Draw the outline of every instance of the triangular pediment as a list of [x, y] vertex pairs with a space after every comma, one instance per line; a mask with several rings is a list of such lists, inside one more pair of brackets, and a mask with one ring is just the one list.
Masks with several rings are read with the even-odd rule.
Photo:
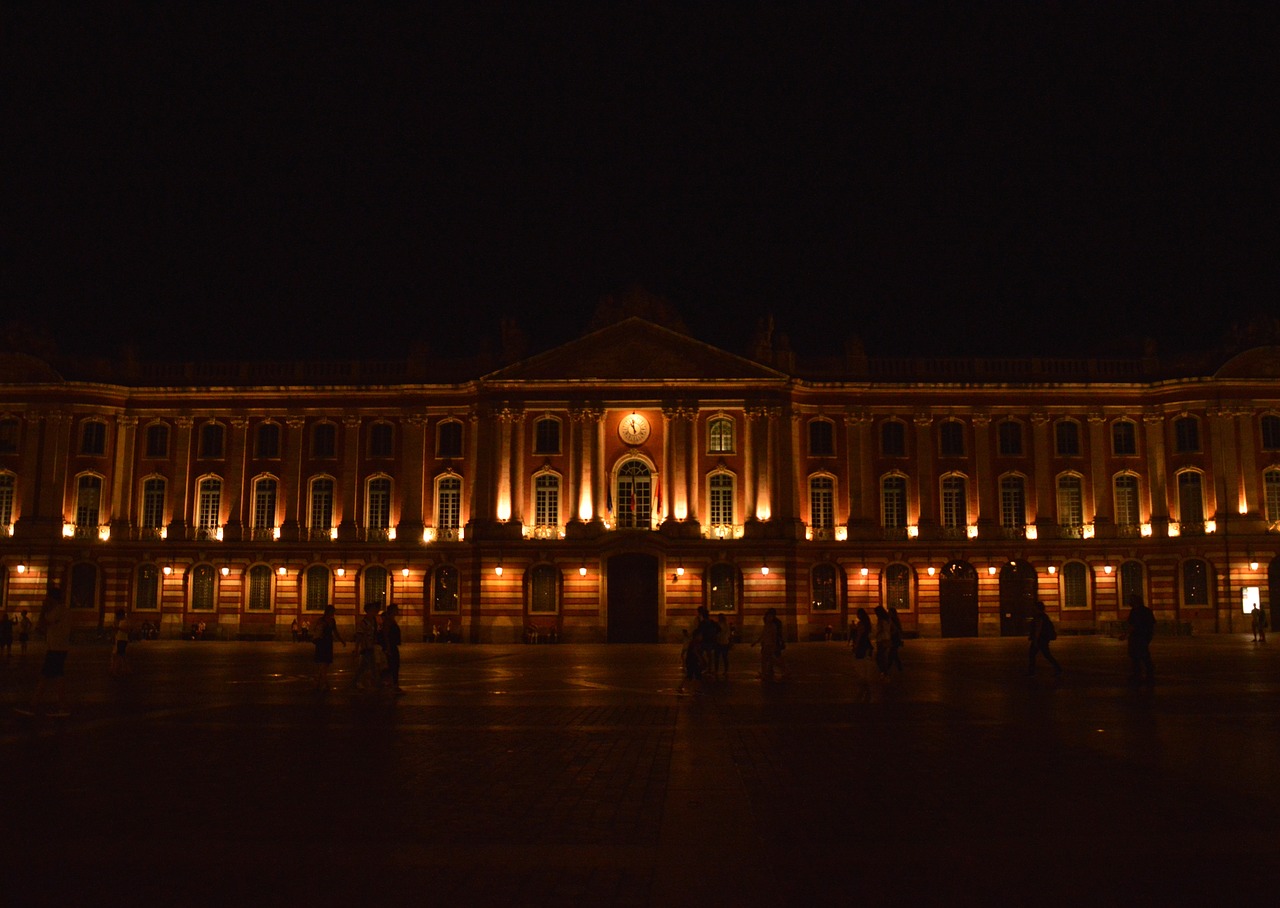
[[561, 346], [486, 375], [485, 381], [594, 381], [729, 380], [777, 380], [787, 378], [781, 372], [637, 317], [631, 317]]

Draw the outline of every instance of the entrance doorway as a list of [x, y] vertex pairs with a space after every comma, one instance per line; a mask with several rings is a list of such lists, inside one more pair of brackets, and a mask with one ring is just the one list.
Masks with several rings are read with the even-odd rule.
[[1026, 561], [1011, 561], [1001, 569], [999, 587], [1002, 636], [1025, 636], [1029, 629], [1028, 621], [1032, 617], [1034, 604], [1038, 597], [1038, 579], [1036, 569]]
[[656, 557], [640, 553], [614, 555], [607, 560], [607, 642], [612, 643], [658, 643], [659, 581], [659, 563]]
[[943, 566], [940, 577], [940, 613], [941, 633], [943, 637], [978, 637], [978, 579], [976, 569], [969, 563], [962, 561], [953, 561]]

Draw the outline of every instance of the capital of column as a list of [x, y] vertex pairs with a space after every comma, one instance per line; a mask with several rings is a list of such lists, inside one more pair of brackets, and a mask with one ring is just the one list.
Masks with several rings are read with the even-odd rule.
[[136, 427], [138, 423], [138, 418], [133, 416], [118, 415], [116, 419], [117, 426], [122, 429], [130, 429]]
[[241, 430], [247, 429], [249, 422], [249, 418], [245, 416], [234, 416], [229, 418], [229, 423], [234, 429]]
[[343, 416], [342, 421], [345, 428], [350, 429], [358, 429], [362, 421], [360, 416], [348, 414]]
[[194, 424], [194, 418], [190, 416], [177, 416], [174, 421], [177, 427], [183, 429], [190, 429]]
[[285, 420], [287, 427], [291, 429], [302, 429], [305, 425], [305, 418], [294, 416], [287, 416]]
[[1030, 415], [1030, 419], [1033, 425], [1038, 426], [1046, 425], [1049, 421], [1047, 413], [1040, 411], [1035, 411]]
[[1088, 422], [1092, 424], [1102, 424], [1106, 422], [1106, 416], [1100, 411], [1096, 410], [1089, 413], [1087, 417]]
[[971, 420], [974, 426], [978, 428], [985, 428], [991, 423], [991, 417], [988, 411], [979, 411], [972, 413]]
[[927, 428], [933, 423], [933, 416], [927, 412], [919, 411], [912, 415], [913, 423], [918, 427]]
[[1164, 414], [1160, 412], [1152, 410], [1145, 410], [1142, 416], [1144, 423], [1148, 425], [1158, 425], [1163, 423], [1164, 419]]

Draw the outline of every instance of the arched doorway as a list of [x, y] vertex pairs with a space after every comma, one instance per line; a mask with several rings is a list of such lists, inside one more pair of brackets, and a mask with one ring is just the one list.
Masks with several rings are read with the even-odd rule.
[[1038, 597], [1038, 581], [1036, 569], [1026, 561], [1011, 561], [1004, 565], [1000, 573], [999, 591], [1002, 636], [1025, 636], [1028, 632], [1028, 621], [1033, 614], [1032, 610]]
[[659, 582], [659, 566], [657, 557], [641, 553], [629, 553], [612, 556], [607, 561], [607, 641], [611, 643], [658, 643]]
[[976, 569], [969, 563], [962, 561], [951, 561], [942, 568], [939, 585], [941, 633], [943, 637], [976, 637], [978, 633], [978, 579]]

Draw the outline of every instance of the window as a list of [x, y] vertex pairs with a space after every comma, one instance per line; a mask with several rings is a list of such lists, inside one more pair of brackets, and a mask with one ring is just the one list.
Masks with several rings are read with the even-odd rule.
[[1280, 522], [1280, 469], [1269, 469], [1264, 474], [1264, 493], [1266, 517], [1269, 522]]
[[0, 455], [13, 454], [19, 453], [19, 422], [15, 419], [0, 420]]
[[1195, 453], [1200, 451], [1199, 426], [1198, 418], [1191, 416], [1184, 416], [1174, 421], [1175, 447], [1175, 453]]
[[159, 609], [159, 584], [160, 572], [154, 564], [143, 564], [138, 567], [136, 574], [136, 580], [134, 600], [134, 609], [139, 610], [151, 611]]
[[199, 456], [206, 459], [218, 459], [224, 457], [224, 426], [211, 422], [201, 425], [200, 435]]
[[385, 422], [377, 422], [370, 427], [368, 442], [368, 457], [379, 459], [388, 459], [394, 456], [394, 429], [391, 423]]
[[1002, 456], [1020, 456], [1024, 453], [1023, 448], [1023, 428], [1021, 423], [1013, 420], [1004, 420], [998, 424], [997, 433], [998, 453]]
[[193, 568], [190, 575], [190, 607], [192, 611], [212, 611], [215, 605], [216, 583], [216, 575], [213, 567], [208, 564], [200, 564]]
[[835, 456], [834, 425], [831, 421], [824, 419], [814, 419], [809, 424], [809, 456]]
[[248, 594], [247, 611], [269, 611], [272, 607], [272, 599], [271, 595], [273, 579], [271, 568], [264, 564], [256, 564], [248, 572]]
[[363, 574], [363, 582], [364, 592], [363, 601], [364, 605], [375, 605], [380, 609], [386, 606], [388, 601], [389, 585], [389, 578], [387, 569], [379, 565], [374, 565], [366, 568]]
[[221, 481], [218, 477], [211, 477], [200, 480], [198, 487], [196, 518], [196, 524], [197, 532], [200, 538], [212, 538], [220, 525]]
[[1180, 528], [1183, 533], [1204, 533], [1204, 505], [1201, 474], [1195, 471], [1185, 471], [1178, 474], [1177, 479], [1179, 502], [1179, 520]]
[[954, 530], [967, 527], [967, 507], [966, 482], [964, 476], [946, 476], [941, 482], [943, 527]]
[[882, 525], [886, 528], [905, 528], [907, 524], [907, 491], [906, 478], [899, 475], [893, 475], [882, 478], [881, 500], [882, 506]]
[[146, 428], [145, 443], [145, 457], [150, 458], [164, 458], [168, 456], [169, 436], [169, 429], [167, 425], [158, 423], [150, 425]]
[[440, 422], [437, 427], [437, 458], [453, 458], [462, 456], [463, 442], [462, 423], [455, 420]]
[[328, 569], [321, 565], [313, 565], [307, 569], [304, 576], [305, 586], [304, 609], [310, 612], [322, 612], [328, 604], [330, 587], [330, 574]]
[[560, 522], [560, 504], [559, 500], [560, 480], [559, 476], [553, 473], [541, 473], [536, 476], [534, 481], [535, 493], [535, 526], [558, 527]]
[[1083, 527], [1083, 490], [1081, 477], [1075, 475], [1067, 474], [1059, 477], [1057, 484], [1057, 498], [1058, 520], [1059, 525], [1072, 531], [1077, 531]]
[[1055, 426], [1055, 442], [1057, 455], [1061, 457], [1070, 457], [1079, 456], [1081, 452], [1079, 424], [1072, 420], [1061, 420]]
[[456, 568], [447, 565], [439, 567], [435, 572], [433, 583], [432, 608], [434, 612], [457, 613], [459, 605], [458, 584], [458, 572]]
[[646, 464], [638, 460], [629, 460], [620, 467], [617, 478], [618, 495], [616, 501], [617, 526], [621, 528], [647, 528], [651, 526], [651, 474]]
[[720, 612], [731, 612], [736, 610], [738, 570], [731, 564], [719, 562], [710, 566], [707, 575], [707, 606], [709, 611]]
[[312, 430], [312, 458], [317, 459], [332, 459], [336, 457], [337, 439], [337, 428], [334, 423], [326, 422], [316, 423]]
[[445, 530], [455, 534], [460, 525], [461, 480], [454, 476], [445, 476], [437, 482], [436, 527], [438, 531]]
[[276, 459], [280, 457], [281, 446], [280, 442], [281, 434], [280, 425], [268, 422], [259, 424], [256, 435], [256, 457], [264, 459]]
[[561, 453], [561, 428], [560, 421], [553, 417], [544, 417], [537, 420], [535, 424], [534, 443], [534, 453], [548, 455]]
[[101, 491], [101, 478], [94, 475], [83, 475], [78, 479], [75, 518], [76, 527], [96, 530], [99, 524], [99, 511]]
[[15, 478], [13, 474], [7, 473], [0, 473], [0, 534], [7, 534], [7, 528], [13, 521], [13, 510], [15, 490]]
[[143, 481], [142, 496], [140, 512], [140, 526], [147, 530], [157, 530], [164, 526], [166, 490], [166, 479], [159, 477], [153, 477]]
[[1184, 606], [1209, 606], [1209, 596], [1208, 569], [1206, 562], [1199, 559], [1188, 559], [1182, 565], [1182, 582], [1183, 602]]
[[379, 529], [384, 530], [390, 527], [392, 488], [392, 479], [380, 476], [368, 479], [366, 499], [366, 527], [372, 529]]
[[964, 424], [956, 420], [948, 420], [939, 424], [939, 449], [941, 457], [965, 457]]
[[734, 422], [728, 417], [721, 416], [710, 419], [708, 430], [708, 452], [713, 453], [731, 453], [735, 451], [734, 428]]
[[253, 497], [252, 526], [255, 531], [255, 536], [259, 535], [258, 531], [273, 532], [276, 526], [277, 512], [277, 498], [278, 484], [275, 478], [269, 477], [262, 477], [255, 481], [253, 487]]
[[1080, 562], [1068, 562], [1062, 566], [1061, 578], [1062, 608], [1067, 609], [1083, 609], [1088, 608], [1088, 572], [1086, 566]]
[[554, 614], [558, 609], [558, 600], [559, 572], [554, 566], [547, 564], [538, 564], [531, 569], [529, 581], [529, 613]]
[[835, 611], [839, 605], [837, 597], [837, 573], [834, 566], [826, 563], [816, 565], [813, 569], [811, 577], [812, 599], [812, 611]]
[[886, 608], [893, 608], [899, 611], [907, 611], [911, 609], [910, 588], [911, 572], [907, 566], [899, 563], [889, 565], [885, 568], [883, 576], [884, 590], [884, 603]]
[[883, 423], [881, 427], [881, 452], [883, 456], [899, 457], [906, 456], [906, 437], [905, 424], [896, 420], [891, 420]]
[[1000, 512], [1001, 526], [1013, 530], [1021, 530], [1025, 528], [1026, 522], [1026, 506], [1025, 481], [1023, 477], [1015, 475], [1003, 476], [1000, 482]]
[[1142, 563], [1135, 560], [1129, 560], [1122, 563], [1119, 571], [1121, 590], [1120, 602], [1128, 603], [1134, 595], [1145, 601], [1143, 576], [1144, 572]]
[[326, 532], [332, 529], [334, 484], [332, 479], [327, 477], [320, 477], [312, 480], [310, 490], [309, 527], [314, 534], [318, 532]]
[[1269, 414], [1261, 416], [1261, 436], [1263, 449], [1273, 451], [1280, 450], [1280, 416]]
[[1112, 446], [1113, 454], [1117, 456], [1137, 456], [1137, 435], [1136, 424], [1130, 420], [1117, 420], [1112, 426]]
[[710, 476], [709, 485], [710, 523], [714, 526], [730, 526], [735, 523], [734, 502], [734, 476], [726, 472], [718, 472]]
[[827, 476], [817, 476], [810, 479], [810, 526], [814, 529], [830, 530], [833, 526], [834, 520], [833, 506], [834, 502], [834, 480]]
[[1114, 479], [1114, 489], [1115, 521], [1118, 526], [1126, 528], [1137, 528], [1141, 522], [1139, 498], [1139, 490], [1138, 477], [1131, 474], [1119, 474]]
[[100, 456], [105, 454], [106, 442], [106, 423], [98, 420], [88, 420], [82, 423], [80, 453], [84, 455]]

